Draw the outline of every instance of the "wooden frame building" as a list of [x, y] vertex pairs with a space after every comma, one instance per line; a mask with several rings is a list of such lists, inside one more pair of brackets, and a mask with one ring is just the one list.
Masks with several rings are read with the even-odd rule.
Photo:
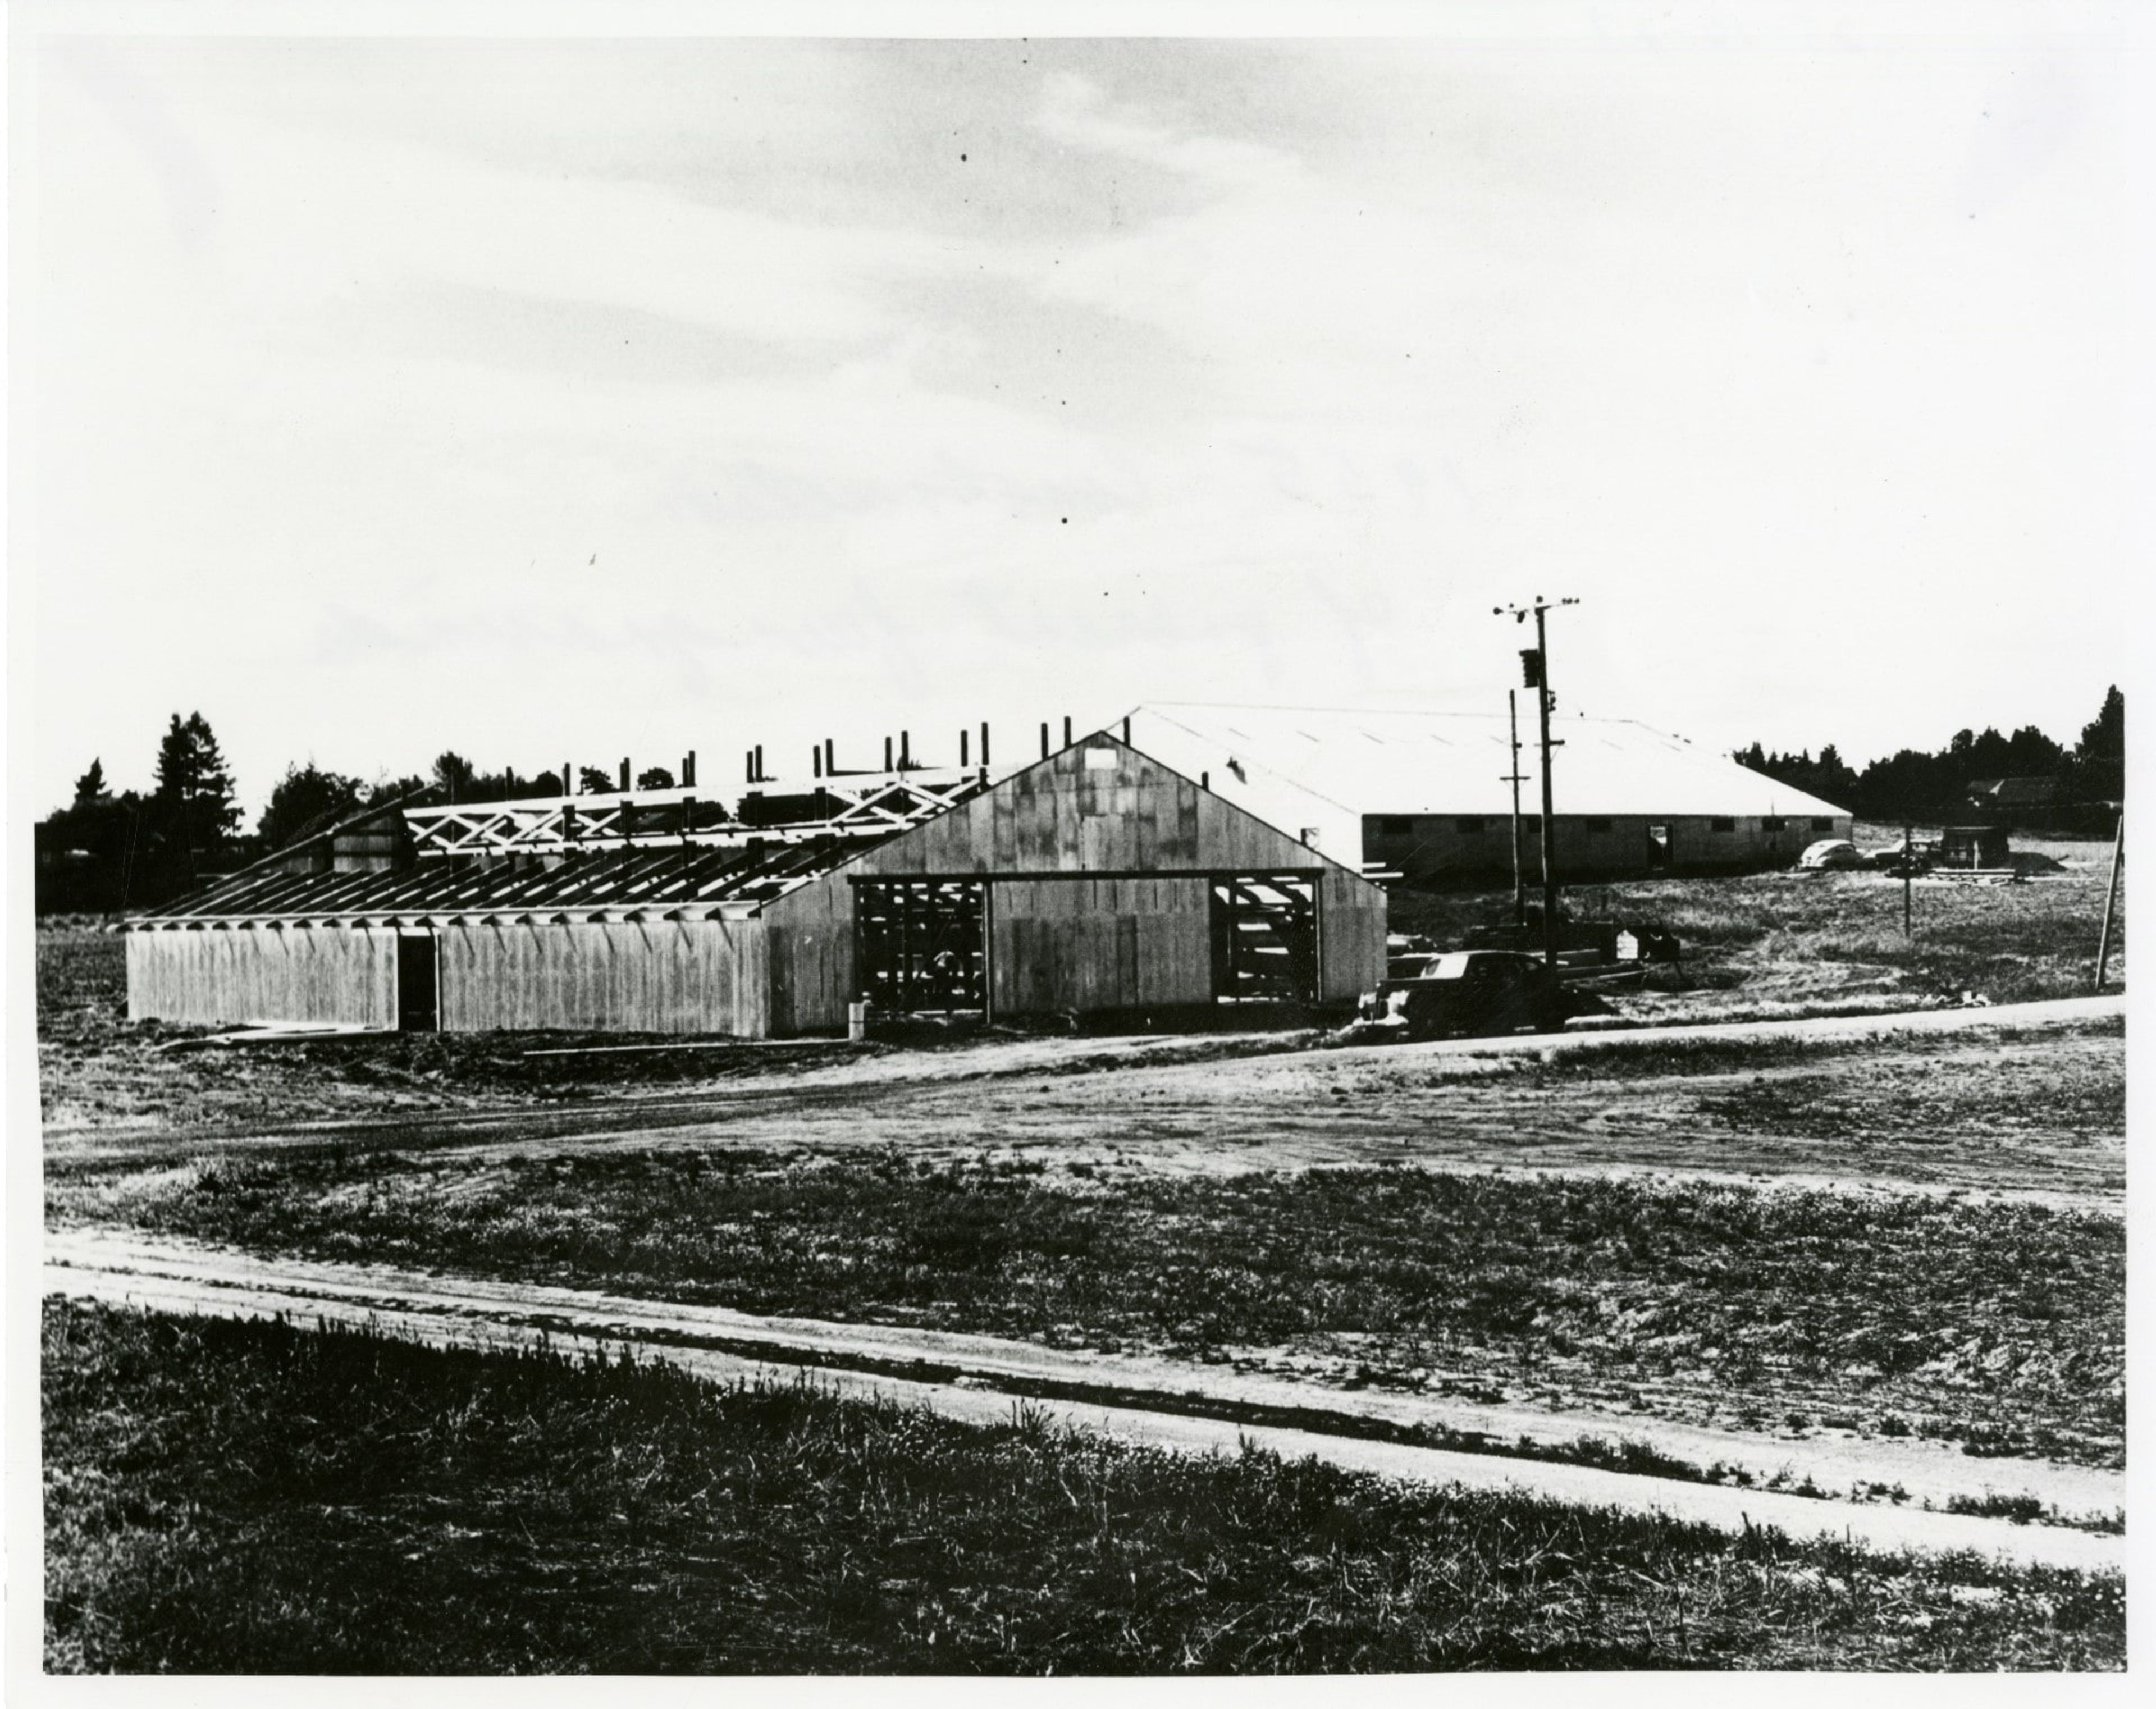
[[381, 823], [341, 832], [369, 851], [365, 866], [340, 860], [334, 835], [276, 858], [128, 927], [129, 1016], [195, 1023], [321, 1023], [454, 1030], [549, 1029], [778, 1037], [842, 1030], [850, 1003], [865, 996], [884, 1011], [976, 1013], [997, 1021], [1145, 1016], [1170, 1024], [1243, 1003], [1348, 1004], [1384, 975], [1384, 893], [1350, 869], [1103, 731], [1015, 771], [891, 778], [911, 804], [874, 818], [877, 789], [848, 778], [844, 815], [789, 824], [721, 824], [601, 797], [582, 813], [542, 802], [526, 813], [459, 814], [453, 851], [440, 852], [444, 808], [412, 813], [390, 860]]

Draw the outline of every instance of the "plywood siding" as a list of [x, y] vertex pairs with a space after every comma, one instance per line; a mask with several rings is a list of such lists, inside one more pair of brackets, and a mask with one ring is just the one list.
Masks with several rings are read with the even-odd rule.
[[280, 930], [259, 928], [137, 931], [126, 934], [129, 1019], [155, 1019], [187, 1024], [324, 1023], [389, 1028], [396, 1022], [396, 940], [393, 931], [294, 927]]
[[1344, 1003], [1374, 988], [1387, 972], [1387, 906], [1383, 890], [1356, 875], [1335, 867], [1328, 868], [1319, 885], [1320, 1000]]
[[[1056, 754], [920, 829], [873, 849], [840, 871], [842, 875], [1100, 873], [1311, 870], [1327, 864], [1312, 849], [1143, 755], [1103, 735]], [[1087, 763], [1093, 754], [1113, 762], [1105, 766]]]
[[1207, 1003], [1212, 998], [1209, 881], [1195, 875], [1096, 879], [1007, 880], [996, 883], [992, 906], [992, 1002], [998, 1017]]
[[555, 924], [472, 924], [443, 927], [438, 933], [442, 1027], [448, 1031], [531, 1029], [765, 1036], [769, 1029], [764, 923], [751, 920]]
[[1212, 995], [1209, 873], [1301, 871], [1321, 875], [1321, 996], [1328, 1002], [1351, 999], [1383, 977], [1385, 900], [1380, 889], [1137, 751], [1103, 736], [1061, 752], [939, 819], [880, 847], [767, 908], [774, 1032], [830, 1030], [844, 1025], [847, 1003], [857, 994], [853, 940], [853, 880], [887, 876], [980, 876], [991, 880], [991, 1002], [999, 1015], [1209, 1003]]
[[857, 994], [854, 947], [852, 886], [840, 875], [831, 875], [767, 906], [761, 917], [766, 927], [769, 969], [769, 1023], [773, 1037], [839, 1030], [846, 1024], [848, 1004]]

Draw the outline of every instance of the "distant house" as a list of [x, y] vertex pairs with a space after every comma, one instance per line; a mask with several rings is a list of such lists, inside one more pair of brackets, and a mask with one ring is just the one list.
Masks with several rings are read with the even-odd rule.
[[1974, 815], [1989, 824], [2035, 829], [2051, 825], [2064, 804], [2058, 779], [2049, 777], [2010, 777], [1974, 781], [1969, 785], [1966, 798]]
[[[1127, 722], [1132, 744], [1307, 845], [1363, 869], [1433, 885], [1508, 878], [1512, 865], [1511, 726], [1507, 715], [1152, 703], [1137, 707]], [[1556, 865], [1563, 880], [1736, 871], [1789, 865], [1810, 842], [1851, 837], [1851, 813], [1707, 750], [1630, 721], [1565, 716], [1553, 722]], [[1522, 711], [1519, 762], [1524, 864], [1532, 876], [1542, 870], [1539, 761], [1531, 716]]]
[[2011, 858], [2009, 834], [2004, 826], [1948, 827], [1942, 831], [1937, 862], [1942, 868], [1979, 870], [1997, 870], [2007, 868]]

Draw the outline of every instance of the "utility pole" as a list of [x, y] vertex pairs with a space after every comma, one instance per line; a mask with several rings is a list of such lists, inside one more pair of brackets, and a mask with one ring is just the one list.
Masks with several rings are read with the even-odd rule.
[[2095, 971], [2093, 991], [2100, 993], [2103, 985], [2113, 922], [2123, 856], [2123, 813], [2122, 807], [2115, 838], [2114, 856]]
[[1540, 711], [1543, 871], [1543, 928], [1545, 963], [1553, 970], [1558, 964], [1558, 894], [1552, 769], [1553, 742], [1548, 730], [1552, 704], [1546, 633], [1546, 614], [1549, 610], [1578, 603], [1574, 598], [1547, 602], [1537, 595], [1532, 605], [1494, 608], [1495, 614], [1512, 613], [1521, 623], [1532, 613], [1537, 625], [1537, 645], [1532, 651], [1522, 649], [1522, 658], [1527, 685], [1537, 690]]
[[1513, 922], [1516, 928], [1525, 926], [1525, 888], [1522, 828], [1520, 812], [1519, 784], [1524, 780], [1518, 771], [1520, 747], [1517, 728], [1517, 690], [1508, 690], [1508, 709], [1510, 716], [1511, 768], [1505, 780], [1511, 785], [1511, 829], [1513, 873]]
[[1902, 865], [1904, 880], [1904, 929], [1905, 941], [1912, 939], [1912, 885], [1915, 861], [1912, 825], [1906, 823]]

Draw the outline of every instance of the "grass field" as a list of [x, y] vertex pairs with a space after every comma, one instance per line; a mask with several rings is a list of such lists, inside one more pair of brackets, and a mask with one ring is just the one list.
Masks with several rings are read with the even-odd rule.
[[266, 1251], [449, 1269], [838, 1320], [889, 1322], [1302, 1369], [1337, 1380], [1502, 1399], [1584, 1404], [1751, 1429], [1937, 1437], [1979, 1453], [2035, 1453], [2095, 1465], [2123, 1463], [2124, 1225], [2117, 1216], [2025, 1203], [1366, 1167], [1196, 1178], [1088, 1165], [1050, 1172], [1037, 1163], [933, 1163], [903, 1154], [696, 1148], [443, 1159], [379, 1152], [226, 1158], [148, 1172], [75, 1168], [48, 1181], [54, 1219], [120, 1224]]
[[787, 1388], [716, 1390], [667, 1368], [424, 1349], [362, 1333], [151, 1316], [49, 1301], [44, 1326], [47, 1667], [55, 1672], [1245, 1673], [1508, 1668], [2118, 1669], [2124, 1660], [2122, 1580], [1743, 1536], [1507, 1496], [1419, 1488], [1266, 1455], [1194, 1460], [1048, 1429], [1024, 1418], [990, 1429]]

